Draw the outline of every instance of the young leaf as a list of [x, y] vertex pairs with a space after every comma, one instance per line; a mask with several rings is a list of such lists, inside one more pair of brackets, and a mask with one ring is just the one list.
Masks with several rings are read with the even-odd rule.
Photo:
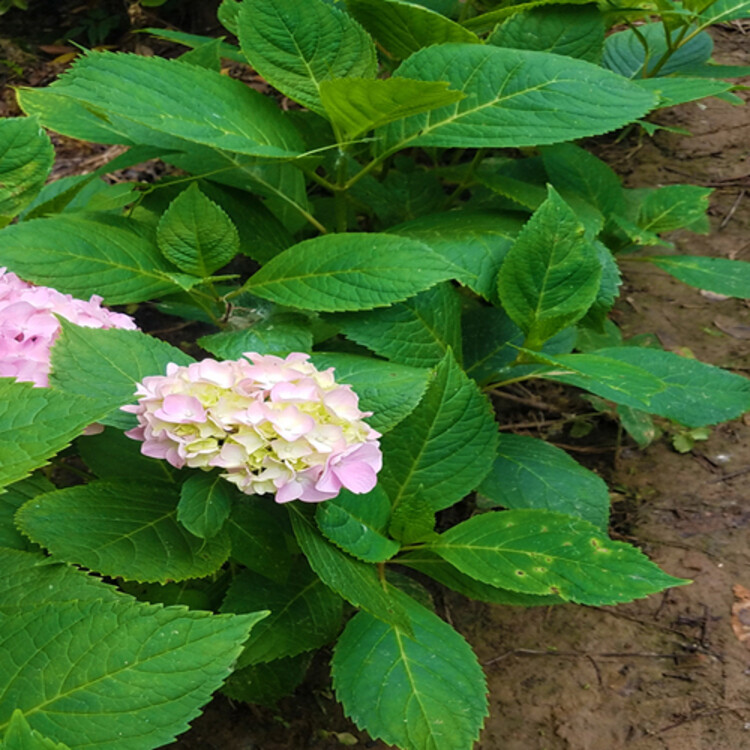
[[42, 188], [54, 161], [54, 151], [51, 141], [41, 128], [36, 118], [6, 117], [0, 121], [0, 227], [6, 225], [28, 205]]
[[139, 331], [119, 329], [96, 329], [77, 326], [65, 320], [61, 320], [62, 333], [52, 348], [50, 381], [53, 386], [67, 393], [93, 397], [117, 411], [103, 418], [105, 423], [114, 426], [131, 426], [132, 417], [120, 411], [116, 407], [135, 401], [135, 387], [146, 376], [164, 374], [168, 363], [187, 365], [193, 362], [193, 358], [167, 343]]
[[418, 494], [430, 503], [435, 511], [450, 507], [478, 485], [490, 469], [495, 453], [497, 429], [489, 404], [474, 382], [463, 373], [449, 351], [436, 370], [435, 376], [422, 400], [409, 419], [385, 436], [382, 443], [385, 460], [381, 476], [382, 486], [389, 495], [395, 509], [404, 497]]
[[687, 582], [664, 573], [636, 548], [624, 543], [611, 540], [592, 524], [565, 514], [539, 510], [511, 510], [485, 513], [471, 518], [443, 533], [429, 548], [464, 573], [485, 583], [523, 593], [539, 595], [555, 594], [568, 601], [596, 606], [626, 602]]
[[179, 502], [177, 508], [177, 520], [192, 534], [203, 539], [210, 539], [220, 532], [229, 516], [235, 491], [231, 484], [221, 477], [218, 472], [214, 473], [197, 472], [192, 474], [181, 486]]
[[497, 276], [503, 261], [524, 223], [524, 219], [515, 214], [489, 213], [463, 210], [425, 216], [388, 229], [388, 234], [394, 234], [419, 240], [457, 267], [456, 279], [491, 302], [497, 300]]
[[234, 670], [220, 690], [232, 700], [272, 707], [282, 698], [292, 693], [303, 680], [310, 665], [311, 657], [307, 652], [297, 656], [278, 659], [268, 663], [261, 663]]
[[54, 485], [41, 475], [33, 475], [7, 487], [0, 492], [0, 547], [26, 551], [30, 549], [32, 545], [17, 529], [14, 522], [14, 516], [19, 507], [30, 499], [55, 489]]
[[[290, 158], [302, 152], [302, 144], [295, 129], [278, 109], [275, 102], [236, 80], [177, 60], [109, 52], [89, 52], [79, 57], [66, 73], [46, 89], [25, 90], [20, 96], [21, 105], [26, 111], [38, 113], [43, 124], [67, 135], [87, 139], [93, 134], [98, 142], [156, 145], [183, 150], [187, 142], [205, 145], [210, 149], [269, 158]], [[91, 133], [91, 119], [106, 131]]]
[[475, 655], [463, 637], [437, 616], [394, 587], [389, 587], [392, 595], [408, 614], [413, 634], [397, 626], [385, 624], [366, 613], [359, 613], [348, 623], [335, 648], [332, 664], [334, 690], [346, 713], [358, 726], [367, 730], [370, 735], [406, 750], [471, 750], [487, 715], [486, 682]]
[[328, 539], [353, 556], [366, 562], [380, 562], [390, 559], [399, 551], [399, 544], [385, 536], [391, 513], [390, 501], [380, 486], [376, 486], [372, 491], [364, 495], [356, 495], [345, 490], [337, 497], [318, 506], [316, 514], [316, 520], [318, 527]]
[[404, 629], [410, 632], [409, 618], [405, 610], [379, 578], [375, 567], [351, 557], [323, 538], [311, 522], [301, 512], [290, 506], [290, 517], [296, 538], [311, 567], [326, 585], [354, 606], [364, 610], [382, 621]]
[[599, 63], [603, 51], [605, 32], [604, 16], [594, 4], [580, 6], [563, 4], [529, 8], [510, 17], [487, 38], [487, 43], [502, 47], [542, 51], [581, 59], [594, 63]]
[[453, 276], [456, 269], [421, 242], [376, 233], [368, 234], [349, 233], [323, 236], [301, 242], [284, 251], [251, 277], [245, 286], [247, 291], [280, 304], [298, 308], [329, 312], [361, 310], [387, 306], [407, 298]]
[[132, 220], [106, 213], [85, 213], [81, 212], [25, 221], [5, 229], [0, 247], [0, 265], [7, 265], [27, 281], [50, 286], [78, 297], [87, 298], [93, 294], [100, 294], [107, 304], [122, 304], [152, 299], [178, 290], [175, 284], [167, 275], [175, 269], [164, 260], [158, 251], [150, 228]]
[[651, 256], [646, 258], [652, 263], [690, 286], [728, 296], [744, 299], [750, 298], [750, 263], [722, 258], [699, 256]]
[[10, 721], [7, 726], [3, 740], [0, 744], [1, 750], [70, 750], [69, 746], [54, 741], [32, 729], [21, 711], [17, 709], [12, 712]]
[[236, 17], [241, 48], [253, 68], [274, 87], [309, 109], [321, 114], [325, 112], [320, 99], [320, 86], [322, 81], [333, 78], [374, 78], [377, 71], [376, 51], [371, 38], [351, 16], [319, 0], [307, 0], [303, 3], [292, 0], [244, 0]]
[[665, 386], [651, 397], [646, 411], [670, 418], [690, 428], [710, 425], [736, 418], [750, 409], [750, 380], [717, 367], [661, 350], [641, 347], [619, 347], [599, 350], [597, 355], [646, 370], [662, 381]]
[[349, 11], [377, 40], [396, 59], [404, 59], [424, 47], [454, 42], [460, 43], [479, 44], [479, 38], [472, 32], [442, 15], [418, 4], [399, 0], [346, 0]]
[[566, 59], [562, 68], [560, 56], [542, 52], [499, 48], [488, 45], [462, 44], [445, 44], [432, 46], [415, 53], [398, 68], [396, 76], [425, 81], [448, 80], [452, 89], [465, 92], [466, 98], [455, 104], [391, 124], [376, 132], [382, 152], [391, 153], [409, 146], [466, 147], [516, 147], [544, 145], [607, 132], [639, 118], [656, 104], [655, 96], [619, 76], [582, 60]]
[[609, 514], [609, 494], [607, 486], [601, 478], [582, 466], [561, 449], [537, 439], [513, 434], [501, 434], [499, 438], [498, 455], [490, 472], [476, 490], [490, 502], [483, 500], [483, 507], [502, 507], [510, 509], [536, 508], [555, 511], [584, 519], [601, 529], [606, 531]]
[[108, 576], [143, 582], [163, 582], [203, 577], [216, 571], [229, 556], [229, 540], [225, 534], [206, 540], [193, 536], [176, 521], [177, 490], [168, 484], [135, 486], [131, 483], [95, 482], [49, 493], [29, 501], [17, 513], [16, 520], [21, 531], [54, 555]]
[[461, 352], [460, 327], [461, 298], [449, 283], [442, 283], [403, 302], [382, 310], [337, 315], [333, 320], [346, 337], [393, 361], [417, 367], [429, 367], [439, 363], [449, 348]]
[[22, 479], [35, 469], [46, 465], [48, 459], [64, 448], [90, 424], [105, 416], [110, 409], [108, 405], [95, 400], [47, 389], [36, 388], [28, 383], [20, 383], [7, 378], [0, 378], [0, 454], [2, 458], [0, 465], [0, 488]]
[[203, 194], [194, 182], [173, 201], [159, 222], [157, 233], [158, 246], [165, 257], [184, 272], [203, 278], [207, 277], [228, 263], [239, 251], [239, 235], [233, 222], [221, 208]]
[[233, 579], [221, 607], [222, 612], [240, 613], [257, 611], [259, 606], [270, 611], [270, 615], [256, 628], [253, 638], [239, 657], [238, 662], [240, 668], [254, 664], [267, 662], [320, 648], [333, 640], [340, 629], [343, 600], [329, 588], [304, 564], [298, 568], [288, 582], [281, 584], [269, 580], [251, 571], [243, 571]]
[[9, 616], [0, 616], [0, 693], [4, 696], [0, 712], [0, 732], [5, 732], [14, 707], [24, 712], [33, 730], [65, 742], [70, 748], [100, 747], [122, 750], [159, 747], [172, 742], [176, 735], [188, 729], [191, 721], [226, 677], [253, 625], [265, 616], [265, 612], [242, 615], [214, 615], [178, 607], [165, 608], [126, 600], [108, 601], [94, 600], [43, 605]]
[[569, 206], [550, 188], [549, 197], [535, 213], [520, 233], [504, 262], [499, 275], [499, 294], [503, 307], [526, 335], [525, 347], [536, 350], [556, 333], [583, 317], [596, 298], [602, 273], [596, 250], [584, 236], [584, 229]]
[[428, 384], [429, 370], [386, 362], [373, 358], [347, 354], [315, 352], [312, 356], [312, 362], [319, 368], [334, 367], [337, 382], [350, 385], [360, 398], [360, 409], [374, 412], [366, 420], [372, 427], [382, 433], [388, 432], [413, 411], [422, 397]]
[[356, 78], [339, 78], [321, 81], [319, 92], [322, 103], [329, 118], [347, 140], [352, 140], [375, 128], [380, 127], [400, 119], [454, 103], [464, 98], [465, 94], [450, 90], [448, 83], [439, 81], [431, 82], [410, 80], [405, 78], [371, 79]]

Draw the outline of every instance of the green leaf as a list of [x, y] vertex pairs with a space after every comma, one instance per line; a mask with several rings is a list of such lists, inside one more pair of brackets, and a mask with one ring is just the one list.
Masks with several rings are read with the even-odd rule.
[[622, 405], [617, 407], [617, 414], [624, 429], [634, 440], [640, 448], [645, 448], [649, 445], [659, 436], [660, 432], [649, 415], [645, 412]]
[[458, 269], [455, 276], [457, 280], [490, 301], [497, 300], [497, 276], [504, 259], [525, 221], [516, 214], [506, 214], [469, 211], [451, 211], [422, 217], [388, 229], [388, 233], [415, 239], [424, 243]]
[[35, 387], [28, 383], [19, 383], [7, 378], [0, 378], [0, 457], [0, 488], [22, 479], [35, 469], [46, 465], [48, 459], [64, 448], [90, 424], [105, 416], [109, 408], [96, 400]]
[[436, 513], [429, 501], [422, 496], [422, 486], [420, 486], [417, 494], [406, 495], [393, 510], [389, 530], [390, 535], [405, 545], [427, 541], [433, 537], [436, 523]]
[[[212, 42], [217, 42], [218, 50], [220, 58], [224, 58], [236, 62], [244, 64], [246, 61], [244, 57], [236, 46], [223, 41], [223, 38], [213, 39], [209, 37], [169, 29], [150, 27], [138, 30], [144, 33], [182, 45], [195, 49], [205, 47]], [[182, 55], [183, 59], [187, 55]]]
[[399, 563], [427, 575], [447, 587], [473, 600], [482, 601], [505, 606], [520, 606], [527, 607], [556, 605], [564, 602], [559, 597], [552, 595], [547, 596], [526, 594], [496, 587], [479, 581], [459, 571], [452, 565], [430, 550], [423, 547], [399, 557]]
[[659, 97], [659, 108], [674, 106], [713, 96], [719, 96], [736, 88], [734, 83], [705, 78], [669, 77], [671, 78], [654, 78], [638, 80], [638, 85], [655, 94]]
[[259, 606], [270, 611], [270, 615], [255, 629], [253, 638], [239, 657], [238, 664], [240, 668], [254, 664], [263, 663], [317, 649], [332, 641], [341, 627], [343, 600], [329, 588], [305, 565], [298, 568], [288, 582], [281, 584], [269, 580], [249, 570], [243, 571], [233, 579], [221, 607], [222, 612], [242, 613], [256, 611]]
[[732, 20], [741, 19], [750, 16], [750, 2], [747, 0], [719, 0], [715, 3], [704, 3], [703, 11], [699, 17], [701, 21], [701, 25], [714, 25], [720, 23], [726, 23]]
[[421, 242], [380, 234], [349, 233], [323, 236], [304, 241], [286, 250], [268, 263], [247, 282], [245, 289], [259, 296], [290, 307], [331, 312], [360, 310], [386, 306], [405, 299], [453, 276], [454, 270], [451, 265]]
[[474, 383], [463, 372], [449, 352], [436, 369], [435, 376], [422, 400], [409, 419], [385, 436], [382, 442], [384, 463], [380, 482], [390, 497], [394, 509], [406, 497], [417, 494], [429, 502], [435, 511], [450, 507], [478, 485], [490, 469], [495, 453], [497, 429], [489, 403]]
[[274, 315], [271, 319], [258, 321], [248, 328], [232, 331], [226, 331], [201, 337], [197, 342], [202, 348], [223, 359], [238, 359], [246, 352], [255, 352], [285, 356], [292, 352], [310, 352], [313, 344], [313, 337], [309, 322], [304, 316], [290, 313]]
[[229, 31], [236, 36], [238, 31], [238, 18], [241, 5], [240, 0], [222, 0], [217, 12], [217, 16], [220, 23]]
[[334, 690], [347, 715], [373, 737], [407, 750], [471, 750], [487, 715], [486, 682], [475, 655], [461, 635], [434, 614], [394, 587], [390, 587], [391, 593], [408, 614], [413, 634], [405, 632], [401, 627], [386, 624], [365, 613], [359, 613], [348, 623], [335, 648], [332, 664]]
[[455, 104], [391, 124], [376, 132], [382, 151], [389, 153], [412, 146], [465, 147], [516, 147], [544, 145], [607, 132], [639, 118], [655, 105], [655, 97], [634, 84], [591, 63], [570, 58], [562, 66], [560, 56], [542, 52], [499, 48], [487, 45], [446, 44], [429, 47], [414, 54], [397, 69], [397, 77], [428, 81], [447, 80], [453, 90], [465, 92], [466, 98]]
[[54, 150], [49, 138], [40, 127], [36, 118], [6, 117], [0, 121], [0, 226], [6, 224], [31, 202], [43, 186], [54, 162]]
[[367, 357], [345, 354], [316, 352], [312, 356], [312, 361], [318, 369], [334, 367], [336, 381], [342, 384], [349, 384], [360, 399], [360, 408], [365, 411], [372, 411], [373, 415], [365, 419], [373, 428], [382, 433], [390, 431], [415, 409], [426, 389], [429, 377], [429, 371]]
[[438, 540], [430, 545], [430, 549], [464, 573], [484, 583], [528, 594], [542, 595], [555, 594], [568, 601], [596, 606], [630, 601], [687, 582], [664, 573], [636, 548], [624, 543], [611, 540], [591, 523], [564, 514], [540, 510], [510, 510], [485, 513], [471, 518], [441, 534]]
[[328, 587], [352, 604], [386, 623], [392, 624], [411, 632], [408, 615], [402, 606], [379, 578], [375, 566], [367, 564], [348, 555], [326, 540], [307, 518], [297, 509], [290, 507], [290, 517], [296, 538], [312, 569]]
[[597, 252], [598, 259], [602, 269], [602, 274], [600, 284], [595, 301], [585, 316], [579, 321], [579, 325], [592, 327], [603, 333], [608, 320], [607, 315], [613, 307], [618, 296], [622, 280], [618, 264], [611, 251], [600, 241], [594, 240], [593, 245]]
[[636, 222], [642, 229], [655, 234], [667, 232], [682, 228], [687, 228], [695, 232], [707, 234], [709, 230], [708, 220], [706, 215], [709, 207], [709, 198], [714, 190], [693, 185], [668, 185], [645, 193], [639, 203]]
[[294, 543], [285, 512], [281, 515], [281, 509], [274, 504], [248, 498], [239, 500], [235, 503], [226, 526], [231, 542], [232, 550], [231, 555], [232, 559], [273, 581], [281, 584], [286, 582], [293, 565], [293, 559], [290, 548]]
[[244, 0], [237, 15], [238, 33], [242, 50], [252, 67], [271, 85], [309, 109], [324, 115], [320, 94], [321, 81], [333, 78], [374, 78], [378, 69], [375, 48], [369, 36], [354, 19], [342, 11], [317, 0], [306, 0], [303, 4], [293, 0]]
[[65, 320], [61, 320], [62, 333], [53, 346], [51, 356], [52, 370], [50, 381], [53, 386], [67, 393], [96, 398], [98, 402], [109, 406], [111, 414], [102, 417], [105, 424], [123, 427], [132, 427], [132, 417], [119, 411], [118, 407], [135, 401], [136, 385], [148, 376], [165, 374], [167, 364], [189, 365], [193, 358], [167, 343], [139, 331], [120, 329], [96, 329], [77, 326]]
[[159, 222], [157, 233], [158, 245], [165, 257], [183, 271], [203, 278], [209, 276], [230, 261], [239, 251], [239, 235], [232, 221], [222, 209], [202, 193], [194, 182], [173, 201]]
[[180, 61], [186, 63], [216, 72], [221, 72], [221, 53], [224, 43], [221, 38], [216, 38], [199, 45], [187, 52], [179, 56]]
[[147, 226], [126, 218], [106, 213], [85, 213], [81, 212], [31, 220], [8, 227], [3, 231], [3, 241], [0, 247], [0, 264], [8, 266], [26, 280], [37, 284], [50, 286], [78, 297], [87, 298], [94, 293], [102, 296], [107, 304], [122, 304], [147, 300], [176, 291], [176, 285], [167, 275], [175, 269], [162, 258], [155, 245], [152, 230]]
[[333, 321], [346, 337], [393, 361], [417, 367], [429, 367], [438, 363], [450, 347], [455, 351], [461, 352], [460, 329], [461, 298], [449, 283], [442, 283], [401, 303], [397, 303], [387, 309], [337, 315]]
[[253, 625], [265, 616], [265, 612], [243, 615], [214, 615], [178, 607], [167, 608], [124, 600], [110, 601], [95, 600], [44, 605], [0, 619], [0, 693], [4, 696], [0, 712], [0, 731], [5, 730], [14, 707], [23, 711], [33, 730], [65, 742], [70, 748], [105, 747], [114, 750], [141, 750], [171, 743], [176, 735], [188, 729], [190, 723], [227, 675]]
[[372, 491], [364, 495], [357, 495], [344, 490], [337, 497], [318, 506], [316, 514], [316, 520], [318, 527], [329, 540], [351, 555], [366, 562], [380, 562], [390, 559], [399, 551], [399, 544], [385, 536], [391, 513], [390, 501], [381, 486], [376, 486]]
[[15, 512], [28, 500], [37, 496], [55, 489], [54, 485], [41, 475], [33, 475], [7, 487], [4, 491], [0, 491], [0, 547], [26, 551], [30, 549], [31, 545], [27, 539], [22, 536], [15, 526], [14, 519]]
[[349, 11], [375, 38], [393, 58], [404, 59], [424, 47], [455, 42], [459, 43], [478, 44], [480, 40], [474, 33], [440, 14], [418, 4], [396, 0], [345, 0]]
[[728, 296], [746, 299], [750, 297], [750, 263], [714, 257], [672, 255], [674, 256], [650, 256], [646, 258], [652, 263], [685, 283], [695, 287]]
[[447, 106], [464, 98], [464, 93], [450, 90], [448, 83], [437, 81], [431, 82], [410, 80], [403, 78], [375, 79], [353, 78], [341, 78], [321, 81], [319, 92], [326, 114], [347, 140], [351, 140], [373, 129], [406, 117], [418, 114], [443, 106]]
[[550, 188], [549, 196], [524, 227], [506, 257], [499, 275], [499, 296], [505, 310], [526, 335], [526, 347], [536, 349], [555, 334], [583, 317], [596, 298], [600, 285], [602, 270], [595, 249], [584, 236], [584, 229], [569, 206]]
[[301, 153], [302, 144], [293, 126], [284, 118], [274, 102], [239, 81], [177, 60], [120, 53], [90, 52], [78, 58], [68, 71], [46, 89], [24, 90], [18, 99], [26, 112], [39, 114], [42, 124], [69, 136], [87, 139], [91, 135], [89, 122], [94, 119], [110, 138], [99, 142], [154, 145], [176, 148], [184, 141], [205, 145], [215, 150], [273, 158], [289, 158]]
[[31, 728], [21, 711], [17, 709], [12, 712], [10, 721], [7, 726], [3, 740], [0, 744], [1, 750], [70, 750], [68, 746], [54, 741], [42, 735]]
[[599, 350], [596, 354], [633, 366], [642, 368], [661, 380], [665, 387], [651, 397], [646, 411], [666, 417], [692, 428], [715, 424], [736, 418], [750, 409], [750, 380], [717, 367], [661, 350], [641, 347], [618, 347]]
[[221, 530], [230, 514], [235, 491], [231, 484], [217, 473], [200, 472], [192, 474], [181, 486], [179, 502], [177, 508], [177, 520], [194, 536], [206, 539], [216, 536]]
[[555, 0], [530, 0], [532, 1], [518, 3], [514, 5], [497, 8], [466, 20], [461, 24], [477, 33], [489, 32], [499, 23], [510, 17], [519, 13], [527, 11], [533, 8], [547, 6], [558, 3], [566, 5], [575, 4], [585, 4], [590, 0]]
[[564, 451], [541, 440], [514, 434], [501, 434], [499, 438], [498, 455], [490, 472], [477, 489], [487, 500], [482, 501], [483, 507], [502, 507], [510, 509], [544, 509], [579, 517], [606, 531], [609, 514], [609, 495], [607, 486], [601, 478], [575, 461]]
[[163, 582], [203, 577], [216, 571], [229, 556], [229, 538], [224, 534], [205, 541], [191, 534], [176, 521], [177, 491], [173, 486], [156, 484], [136, 486], [131, 483], [95, 482], [49, 493], [29, 501], [21, 508], [16, 517], [19, 528], [34, 541], [50, 550], [52, 554], [108, 576], [143, 582]]
[[467, 313], [463, 319], [464, 367], [466, 374], [481, 384], [491, 381], [499, 372], [513, 363], [518, 355], [519, 347], [523, 345], [524, 336], [521, 330], [502, 309], [485, 307], [481, 307]]
[[[602, 66], [628, 78], [644, 78], [645, 51], [639, 37], [645, 38], [649, 51], [648, 73], [651, 73], [668, 49], [664, 28], [660, 21], [639, 25], [638, 35], [631, 29], [612, 34], [606, 38]], [[713, 50], [713, 41], [707, 32], [703, 31], [677, 49], [667, 60], [658, 72], [658, 76], [667, 76], [687, 68], [707, 62], [710, 58]], [[695, 29], [689, 28], [689, 33]]]
[[603, 53], [605, 25], [603, 15], [595, 5], [587, 4], [582, 6], [570, 5], [553, 5], [531, 8], [511, 16], [488, 37], [487, 42], [495, 46], [543, 51], [585, 60], [598, 64]]
[[295, 657], [290, 657], [274, 660], [273, 662], [257, 664], [234, 670], [220, 690], [232, 700], [272, 707], [282, 698], [292, 693], [303, 680], [310, 664], [311, 656], [307, 654], [301, 654]]

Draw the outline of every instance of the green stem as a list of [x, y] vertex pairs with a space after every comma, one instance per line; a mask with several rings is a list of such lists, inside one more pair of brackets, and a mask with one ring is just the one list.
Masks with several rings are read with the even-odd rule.
[[347, 181], [348, 167], [346, 155], [345, 151], [340, 150], [336, 166], [336, 184], [338, 188], [334, 194], [334, 208], [336, 227], [335, 232], [346, 232], [348, 227], [348, 206], [345, 185]]

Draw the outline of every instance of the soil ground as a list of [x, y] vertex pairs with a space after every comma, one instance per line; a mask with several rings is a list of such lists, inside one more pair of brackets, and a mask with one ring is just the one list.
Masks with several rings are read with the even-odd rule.
[[[596, 431], [579, 440], [566, 431], [547, 435], [600, 473], [613, 489], [613, 536], [637, 544], [666, 571], [695, 583], [617, 608], [568, 606], [525, 610], [472, 603], [450, 593], [438, 601], [438, 610], [471, 642], [487, 672], [491, 712], [477, 748], [483, 750], [732, 750], [750, 747], [750, 651], [732, 629], [733, 586], [750, 586], [750, 420], [722, 425], [688, 454], [677, 454], [664, 438], [642, 452], [626, 440], [618, 445], [612, 424], [601, 419]], [[661, 112], [655, 119], [661, 124], [690, 130], [691, 137], [660, 130], [652, 139], [635, 134], [619, 143], [598, 142], [596, 149], [633, 187], [685, 183], [716, 187], [712, 200], [712, 234], [707, 237], [677, 232], [672, 239], [681, 252], [750, 260], [750, 112], [714, 99]], [[626, 336], [654, 332], [666, 349], [689, 351], [698, 358], [750, 376], [750, 307], [743, 301], [718, 299], [687, 287], [658, 270], [639, 264], [625, 264], [625, 287], [613, 317]], [[345, 719], [327, 687], [325, 651], [317, 657], [307, 682], [274, 709], [237, 705], [219, 696], [174, 747], [184, 750], [286, 750], [311, 747], [326, 750], [348, 746], [385, 749], [386, 745], [369, 739]], [[750, 37], [737, 27], [716, 30], [716, 60], [728, 64], [750, 64]], [[504, 403], [509, 423], [548, 422], [549, 413]], [[79, 162], [100, 154], [62, 154], [71, 172], [80, 171]], [[44, 83], [58, 70], [38, 67], [32, 85]], [[14, 114], [9, 91], [0, 100], [0, 114]], [[539, 436], [541, 428], [517, 427], [518, 432]]]

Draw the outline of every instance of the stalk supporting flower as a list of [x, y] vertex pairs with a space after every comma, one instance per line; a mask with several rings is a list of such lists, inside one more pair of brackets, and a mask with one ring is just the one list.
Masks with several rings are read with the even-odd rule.
[[359, 410], [358, 397], [348, 385], [336, 384], [332, 368], [318, 372], [306, 354], [294, 353], [285, 358], [248, 352], [242, 360], [220, 362], [208, 359], [184, 367], [169, 363], [165, 376], [150, 376], [137, 386], [138, 404], [121, 407], [137, 416], [139, 425], [125, 434], [142, 442], [142, 454], [166, 460], [178, 469], [187, 466], [208, 471], [215, 467], [225, 470], [222, 476], [247, 494], [275, 494], [277, 503], [298, 500], [316, 502], [334, 498], [343, 487], [355, 493], [367, 493], [375, 486], [382, 461], [378, 439], [381, 435], [362, 421], [372, 413]]

